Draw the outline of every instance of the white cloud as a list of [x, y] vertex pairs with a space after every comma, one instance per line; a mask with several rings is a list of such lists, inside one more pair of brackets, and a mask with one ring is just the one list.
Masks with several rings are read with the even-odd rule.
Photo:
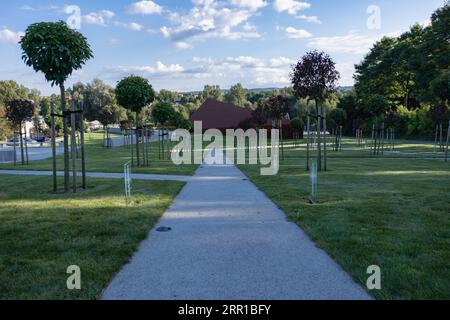
[[243, 30], [247, 32], [257, 31], [256, 30], [256, 26], [248, 22], [246, 22], [243, 27]]
[[310, 8], [311, 4], [307, 2], [303, 2], [294, 0], [275, 0], [274, 4], [273, 4], [276, 11], [278, 12], [282, 12], [286, 11], [290, 14], [297, 14], [298, 11]]
[[[308, 43], [308, 47], [313, 48], [324, 50], [329, 52], [338, 53], [343, 53], [359, 55], [367, 53], [374, 44], [377, 41], [382, 38], [383, 35], [371, 35], [369, 36], [361, 35], [354, 31], [350, 31], [347, 35], [342, 36], [324, 37], [320, 37], [311, 39]], [[399, 34], [397, 32], [395, 33], [387, 34], [387, 36], [396, 36]]]
[[238, 7], [248, 9], [255, 11], [264, 7], [267, 6], [267, 2], [264, 0], [232, 0], [232, 4]]
[[295, 17], [298, 19], [303, 20], [304, 20], [310, 23], [322, 24], [322, 23], [318, 18], [317, 16], [312, 16], [300, 15]]
[[106, 26], [110, 19], [114, 17], [115, 13], [111, 11], [107, 10], [103, 10], [99, 12], [92, 12], [86, 15], [82, 16], [82, 22], [88, 24], [103, 26]]
[[20, 41], [21, 37], [25, 34], [22, 32], [15, 32], [10, 30], [6, 28], [0, 30], [0, 43], [7, 43], [16, 44]]
[[114, 25], [121, 27], [123, 27], [129, 29], [133, 31], [141, 31], [145, 28], [143, 26], [135, 22], [125, 23], [119, 22], [115, 22]]
[[223, 38], [233, 40], [242, 39], [257, 38], [261, 36], [248, 21], [261, 8], [267, 5], [266, 1], [234, 0], [228, 2], [211, 0], [193, 0], [194, 6], [188, 13], [183, 15], [176, 12], [172, 12], [169, 17], [174, 26], [164, 26], [159, 29], [164, 37], [174, 42], [178, 48], [181, 43], [188, 43], [192, 46], [192, 41], [210, 38]]
[[307, 31], [303, 29], [298, 29], [291, 27], [287, 27], [285, 30], [288, 37], [291, 38], [295, 39], [308, 38], [312, 37], [312, 34]]
[[179, 49], [189, 49], [193, 47], [188, 43], [186, 42], [178, 42], [174, 44], [176, 45], [175, 46]]
[[113, 73], [126, 74], [134, 73], [135, 74], [147, 74], [156, 76], [161, 75], [166, 75], [182, 73], [184, 69], [181, 65], [177, 64], [166, 65], [160, 61], [158, 61], [155, 67], [151, 66], [121, 66], [109, 68], [108, 71]]
[[354, 64], [348, 63], [337, 63], [335, 68], [339, 71], [340, 75], [339, 84], [342, 86], [350, 86], [354, 84], [354, 81], [353, 76], [355, 72], [355, 68]]
[[143, 1], [135, 2], [128, 7], [127, 12], [130, 14], [153, 15], [151, 14], [161, 14], [163, 10], [163, 7], [159, 5], [152, 1], [149, 1], [145, 0]]
[[35, 11], [35, 8], [29, 5], [22, 5], [20, 8], [20, 10], [29, 11]]

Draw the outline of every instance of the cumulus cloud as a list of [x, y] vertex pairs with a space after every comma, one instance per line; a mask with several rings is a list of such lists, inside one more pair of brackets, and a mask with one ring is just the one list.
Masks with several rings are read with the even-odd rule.
[[248, 9], [255, 11], [266, 6], [267, 6], [267, 2], [263, 0], [232, 0], [232, 4], [238, 7]]
[[119, 22], [115, 22], [114, 25], [121, 27], [123, 27], [130, 30], [135, 31], [141, 31], [145, 28], [143, 26], [135, 22], [125, 23]]
[[267, 5], [267, 1], [257, 0], [233, 0], [229, 2], [210, 0], [193, 0], [194, 6], [188, 13], [183, 15], [173, 11], [169, 16], [172, 26], [164, 26], [160, 28], [162, 35], [166, 38], [174, 42], [178, 47], [183, 46], [178, 43], [188, 43], [192, 46], [192, 41], [210, 38], [223, 38], [232, 40], [253, 38], [257, 38], [261, 36], [248, 21], [261, 8]]
[[322, 24], [322, 23], [317, 16], [309, 16], [303, 15], [299, 15], [295, 17], [298, 18], [296, 19], [305, 20], [307, 22], [311, 23]]
[[16, 44], [20, 41], [21, 37], [25, 34], [22, 32], [15, 32], [10, 30], [6, 28], [0, 30], [0, 43], [5, 43]]
[[171, 75], [181, 73], [185, 70], [180, 64], [174, 64], [166, 65], [159, 60], [155, 66], [121, 66], [108, 68], [108, 71], [112, 73], [125, 74], [146, 74], [155, 76], [162, 75]]
[[92, 12], [86, 15], [82, 16], [82, 22], [88, 24], [103, 26], [106, 26], [110, 19], [114, 17], [115, 13], [109, 10], [103, 10], [99, 12]]
[[307, 2], [303, 2], [294, 0], [275, 0], [273, 4], [274, 7], [277, 12], [282, 12], [287, 11], [287, 13], [292, 14], [292, 15], [297, 14], [298, 11], [310, 8], [311, 4]]
[[[354, 31], [350, 31], [347, 35], [342, 36], [320, 37], [315, 38], [311, 39], [308, 43], [308, 47], [313, 48], [324, 50], [329, 52], [338, 53], [343, 53], [359, 55], [364, 54], [368, 52], [375, 42], [382, 38], [382, 35], [372, 35], [368, 36], [364, 35], [361, 35]], [[386, 36], [394, 36], [398, 35], [398, 33], [391, 33]]]
[[285, 30], [288, 37], [293, 39], [297, 39], [308, 38], [312, 37], [312, 34], [307, 31], [303, 29], [297, 29], [293, 27], [287, 27]]
[[130, 14], [139, 14], [144, 15], [161, 14], [163, 11], [163, 7], [152, 1], [145, 0], [143, 1], [135, 2], [128, 7], [127, 12]]
[[289, 72], [292, 65], [295, 64], [295, 60], [285, 57], [261, 58], [250, 56], [230, 56], [223, 59], [214, 59], [210, 57], [194, 57], [188, 67], [177, 64], [166, 65], [161, 62], [157, 62], [156, 66], [126, 66], [112, 67], [107, 69], [106, 73], [118, 78], [128, 74], [137, 74], [150, 77], [156, 81], [164, 81], [164, 83], [172, 83], [179, 82], [185, 89], [187, 85], [193, 85], [198, 83], [199, 87], [203, 86], [205, 79], [211, 79], [207, 81], [216, 81], [221, 84], [226, 83], [233, 83], [240, 82], [250, 87], [266, 85], [273, 86], [283, 86], [289, 84]]

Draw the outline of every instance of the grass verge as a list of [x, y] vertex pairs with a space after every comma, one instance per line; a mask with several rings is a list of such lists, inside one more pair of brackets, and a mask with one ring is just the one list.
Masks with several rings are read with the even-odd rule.
[[[163, 181], [133, 181], [133, 204], [127, 208], [124, 201], [122, 180], [108, 179], [89, 179], [89, 190], [77, 194], [57, 195], [49, 193], [52, 178], [46, 177], [0, 176], [0, 299], [96, 299], [112, 278], [130, 258], [138, 245], [145, 237], [181, 189], [184, 183]], [[69, 265], [78, 265], [81, 269], [82, 290], [68, 290], [66, 286], [67, 277], [66, 270]]]
[[368, 265], [379, 265], [382, 273], [382, 290], [369, 292], [378, 299], [450, 299], [450, 200], [450, 166], [442, 160], [430, 159], [409, 159], [382, 157], [362, 157], [346, 158], [329, 150], [328, 172], [319, 173], [319, 195], [320, 203], [316, 205], [307, 204], [310, 192], [309, 173], [305, 171], [304, 150], [289, 150], [287, 159], [281, 162], [280, 170], [277, 176], [260, 176], [259, 167], [246, 165], [240, 166], [244, 173], [284, 211], [292, 221], [296, 223], [358, 282], [364, 287], [368, 276], [366, 272]]

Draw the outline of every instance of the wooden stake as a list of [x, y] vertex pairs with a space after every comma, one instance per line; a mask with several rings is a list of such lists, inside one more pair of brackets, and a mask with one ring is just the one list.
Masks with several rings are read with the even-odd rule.
[[52, 135], [51, 139], [52, 149], [52, 159], [53, 179], [53, 192], [56, 193], [57, 191], [57, 185], [56, 164], [56, 139], [55, 118], [55, 107], [53, 101], [51, 104], [51, 127]]

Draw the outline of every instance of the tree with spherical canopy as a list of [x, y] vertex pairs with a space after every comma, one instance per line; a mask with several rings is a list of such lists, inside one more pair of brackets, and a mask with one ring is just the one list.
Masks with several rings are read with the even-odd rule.
[[32, 67], [35, 71], [44, 73], [46, 80], [50, 82], [52, 86], [59, 86], [61, 94], [61, 106], [63, 114], [64, 146], [64, 163], [65, 191], [67, 192], [69, 188], [69, 160], [68, 137], [68, 115], [66, 110], [65, 83], [67, 79], [75, 70], [79, 70], [87, 61], [93, 57], [92, 51], [85, 37], [80, 33], [72, 29], [63, 21], [57, 22], [44, 22], [31, 24], [26, 30], [24, 35], [20, 41], [20, 44], [23, 51], [22, 58], [26, 65]]
[[[335, 67], [335, 63], [330, 56], [325, 53], [314, 50], [303, 56], [293, 68], [290, 76], [294, 92], [297, 98], [304, 98], [310, 100], [315, 101], [317, 118], [318, 152], [318, 170], [322, 169], [321, 139], [322, 123], [325, 127], [326, 121], [322, 105], [325, 100], [329, 98], [330, 95], [336, 91], [337, 82], [340, 78], [340, 74]], [[326, 169], [326, 142], [325, 144], [325, 171]], [[309, 129], [308, 131], [308, 144], [309, 142]], [[309, 163], [309, 151], [307, 162]], [[309, 117], [309, 109], [308, 114]]]
[[153, 88], [147, 79], [137, 76], [132, 75], [121, 80], [117, 85], [115, 91], [117, 103], [123, 107], [131, 111], [136, 113], [136, 145], [137, 165], [140, 166], [139, 140], [142, 130], [138, 127], [141, 125], [139, 115], [144, 107], [152, 103], [155, 99], [156, 94]]

